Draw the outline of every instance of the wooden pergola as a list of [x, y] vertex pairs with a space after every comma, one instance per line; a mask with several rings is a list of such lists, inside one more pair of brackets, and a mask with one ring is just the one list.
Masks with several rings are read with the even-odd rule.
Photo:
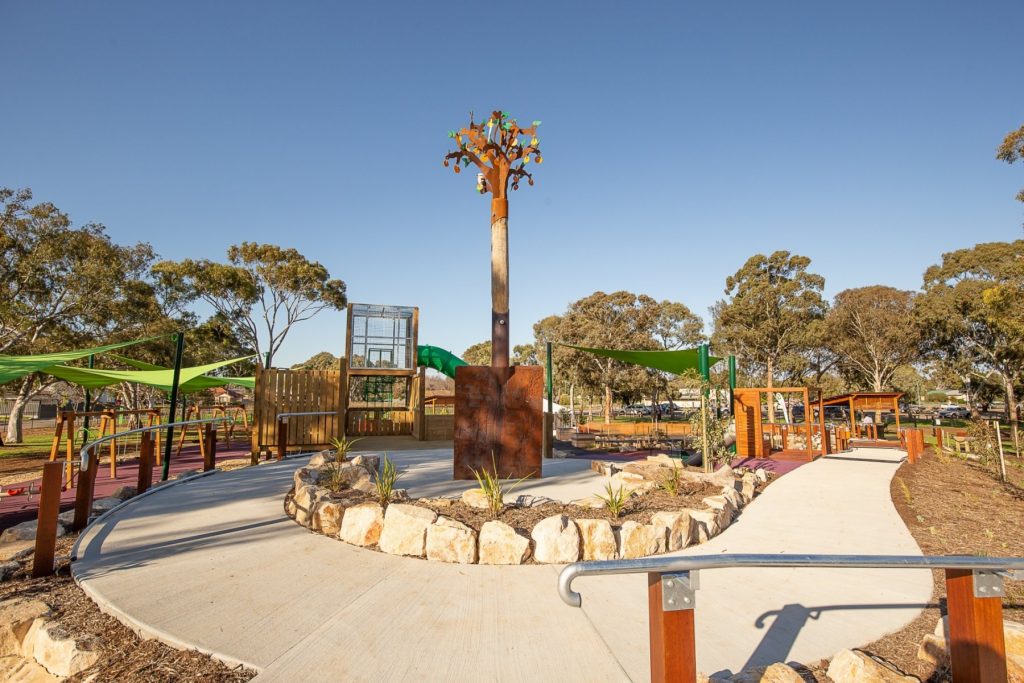
[[896, 434], [900, 432], [900, 419], [898, 401], [904, 394], [900, 392], [854, 392], [826, 398], [823, 402], [824, 406], [845, 406], [849, 408], [850, 433], [859, 439], [865, 439], [871, 441], [878, 441], [877, 425], [860, 425], [856, 420], [856, 411], [870, 412], [892, 411], [895, 415]]
[[[787, 460], [812, 460], [827, 453], [829, 448], [829, 439], [825, 428], [823, 394], [820, 389], [807, 387], [758, 387], [754, 388], [736, 388], [733, 393], [734, 399], [733, 411], [736, 424], [736, 440], [737, 455], [743, 457], [768, 458]], [[801, 424], [775, 423], [773, 419], [774, 406], [769, 406], [769, 419], [765, 422], [761, 410], [761, 396], [765, 394], [776, 394], [798, 393], [803, 397], [805, 422]], [[789, 436], [803, 432], [807, 443], [801, 448], [789, 448]], [[812, 436], [818, 432], [821, 437], [820, 446], [815, 449]], [[782, 448], [776, 450], [773, 445], [777, 438]], [[814, 408], [818, 409], [818, 421], [814, 422]], [[816, 394], [817, 398], [812, 405], [811, 394]]]

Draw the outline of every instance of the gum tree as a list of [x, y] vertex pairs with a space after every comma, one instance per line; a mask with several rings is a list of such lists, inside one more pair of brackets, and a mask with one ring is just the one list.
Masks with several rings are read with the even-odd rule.
[[508, 189], [517, 190], [524, 179], [532, 186], [534, 181], [531, 173], [526, 170], [529, 163], [542, 163], [543, 159], [537, 136], [537, 128], [541, 122], [535, 121], [528, 127], [523, 127], [505, 111], [493, 111], [486, 121], [476, 123], [471, 112], [469, 125], [457, 131], [449, 131], [449, 136], [457, 147], [445, 155], [443, 163], [457, 174], [472, 165], [478, 169], [476, 190], [481, 194], [491, 194], [491, 277], [492, 323], [491, 366], [508, 368], [510, 352], [509, 329]]

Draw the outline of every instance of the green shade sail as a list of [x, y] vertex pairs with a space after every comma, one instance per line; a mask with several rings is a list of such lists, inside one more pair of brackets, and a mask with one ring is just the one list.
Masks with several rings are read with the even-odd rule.
[[[680, 375], [690, 370], [699, 371], [699, 349], [664, 350], [654, 351], [638, 351], [603, 349], [583, 347], [568, 344], [559, 345], [632, 364]], [[723, 358], [709, 355], [709, 368], [718, 362]]]
[[0, 385], [16, 380], [34, 372], [47, 371], [50, 367], [113, 350], [162, 338], [157, 336], [142, 339], [96, 347], [56, 353], [22, 356], [0, 355]]
[[[189, 393], [218, 386], [233, 385], [246, 387], [251, 389], [255, 389], [255, 377], [234, 377], [230, 376], [216, 377], [201, 376], [180, 385], [178, 389]], [[109, 354], [110, 357], [140, 370], [166, 370], [166, 367], [145, 362], [125, 357], [115, 354]]]
[[[136, 383], [154, 387], [166, 391], [170, 391], [173, 383], [173, 369], [143, 370], [123, 370], [91, 369], [56, 365], [46, 369], [47, 373], [59, 378], [91, 389], [103, 387], [123, 382]], [[206, 373], [255, 356], [247, 356], [200, 366], [180, 368], [179, 391], [192, 392], [215, 386], [221, 386], [231, 383], [240, 383], [232, 380], [250, 378], [227, 378], [203, 377]]]

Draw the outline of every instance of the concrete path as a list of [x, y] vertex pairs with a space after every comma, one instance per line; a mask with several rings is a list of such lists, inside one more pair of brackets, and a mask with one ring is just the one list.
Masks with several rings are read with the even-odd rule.
[[[583, 609], [568, 608], [556, 597], [557, 566], [494, 567], [446, 565], [359, 549], [304, 530], [283, 516], [282, 501], [298, 461], [287, 461], [211, 476], [182, 484], [131, 503], [82, 535], [73, 569], [81, 585], [102, 606], [143, 633], [180, 646], [194, 647], [260, 670], [260, 681], [498, 680], [649, 681], [645, 577], [586, 577], [575, 584], [585, 597]], [[844, 647], [863, 645], [908, 623], [931, 597], [931, 574], [925, 570], [788, 570], [718, 570], [703, 572], [697, 598], [698, 668], [709, 673], [780, 660], [816, 661]], [[735, 552], [917, 554], [919, 550], [894, 510], [887, 490], [901, 453], [885, 450], [862, 450], [808, 464], [774, 482], [723, 535], [687, 552], [698, 554]]]

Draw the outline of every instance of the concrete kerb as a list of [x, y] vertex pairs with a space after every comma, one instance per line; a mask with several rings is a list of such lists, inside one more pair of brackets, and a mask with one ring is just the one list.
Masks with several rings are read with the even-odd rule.
[[[196, 651], [209, 656], [231, 667], [243, 667], [261, 673], [262, 667], [218, 651], [203, 648], [180, 639], [161, 629], [150, 625], [117, 608], [97, 589], [81, 582], [75, 568], [79, 546], [89, 530], [128, 505], [144, 499], [151, 495], [169, 490], [180, 484], [191, 482], [217, 473], [229, 474], [223, 470], [216, 468], [206, 472], [199, 472], [190, 476], [166, 482], [122, 502], [91, 521], [81, 532], [72, 548], [71, 557], [71, 576], [82, 591], [96, 604], [100, 611], [113, 617], [143, 639], [154, 639], [176, 649], [186, 651]], [[284, 459], [294, 459], [313, 456], [315, 452], [286, 455]], [[259, 465], [280, 462], [276, 460], [269, 460], [256, 463]]]

